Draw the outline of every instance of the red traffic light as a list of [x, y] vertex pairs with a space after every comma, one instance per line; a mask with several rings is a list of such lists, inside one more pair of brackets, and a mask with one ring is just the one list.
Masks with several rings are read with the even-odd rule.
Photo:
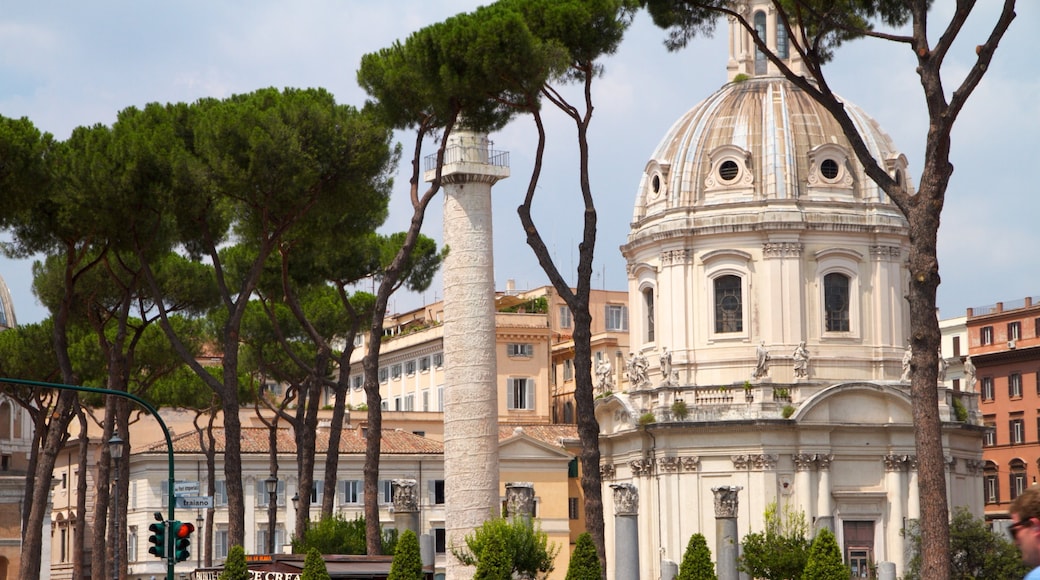
[[195, 527], [193, 524], [185, 522], [181, 522], [174, 532], [175, 537], [179, 539], [187, 538], [195, 531]]

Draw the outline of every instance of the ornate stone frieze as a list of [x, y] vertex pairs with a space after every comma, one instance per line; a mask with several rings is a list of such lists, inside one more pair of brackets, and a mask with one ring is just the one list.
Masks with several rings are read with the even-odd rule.
[[681, 458], [681, 466], [684, 471], [696, 471], [699, 469], [700, 457], [698, 456], [689, 456]]
[[616, 471], [614, 464], [603, 464], [600, 466], [601, 474], [601, 479], [606, 480], [611, 480], [615, 477]]
[[870, 252], [872, 257], [877, 260], [899, 260], [902, 256], [902, 252], [900, 247], [896, 246], [876, 245], [872, 245], [870, 248]]
[[690, 262], [692, 258], [692, 253], [690, 249], [687, 249], [682, 249], [665, 250], [661, 252], [660, 257], [662, 265], [679, 264], [685, 264]]
[[741, 486], [722, 486], [718, 487], [713, 487], [715, 515], [716, 519], [729, 518], [736, 518], [739, 505], [738, 492], [743, 489]]
[[801, 257], [803, 249], [803, 244], [794, 242], [767, 242], [763, 244], [763, 253], [766, 258], [795, 257]]
[[654, 463], [652, 459], [637, 459], [629, 462], [629, 465], [632, 472], [633, 476], [650, 476], [653, 472], [653, 465]]
[[615, 508], [615, 516], [629, 516], [638, 514], [638, 490], [634, 485], [627, 483], [612, 484], [609, 486], [613, 489], [613, 493]]
[[658, 463], [662, 471], [667, 472], [674, 472], [678, 471], [681, 461], [679, 457], [671, 456], [667, 457], [662, 457], [658, 459]]
[[393, 503], [395, 512], [399, 513], [414, 512], [419, 512], [419, 507], [418, 500], [416, 491], [417, 483], [416, 479], [393, 479], [391, 483], [393, 491]]
[[507, 515], [512, 516], [531, 517], [534, 512], [534, 485], [530, 482], [511, 482], [505, 484], [506, 492], [506, 497]]

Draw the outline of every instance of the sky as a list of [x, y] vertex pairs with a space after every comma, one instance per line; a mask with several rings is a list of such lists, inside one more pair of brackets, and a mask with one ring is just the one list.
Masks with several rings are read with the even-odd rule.
[[[85, 2], [24, 2], [0, 0], [0, 116], [29, 118], [40, 130], [66, 140], [76, 126], [113, 123], [119, 110], [152, 102], [191, 102], [204, 97], [222, 98], [267, 87], [324, 87], [341, 103], [362, 106], [366, 96], [355, 80], [361, 56], [401, 40], [422, 27], [487, 3], [463, 0], [302, 0], [293, 3], [272, 0], [147, 2], [120, 0]], [[1031, 35], [1040, 23], [1040, 2], [1019, 1], [1018, 15], [998, 49], [992, 65], [955, 124], [951, 157], [955, 169], [947, 194], [939, 236], [940, 285], [938, 299], [941, 318], [960, 316], [969, 308], [1040, 295], [1040, 190], [1034, 170], [1040, 169], [1040, 69]], [[726, 28], [675, 53], [663, 48], [665, 34], [640, 13], [616, 54], [604, 60], [604, 74], [594, 83], [590, 162], [599, 222], [593, 288], [627, 289], [625, 263], [618, 249], [626, 240], [639, 181], [649, 157], [672, 123], [726, 82]], [[918, 177], [929, 122], [913, 56], [908, 46], [863, 38], [842, 47], [824, 71], [833, 90], [875, 118], [909, 159], [912, 174]], [[534, 127], [522, 117], [491, 137], [494, 149], [510, 152], [511, 177], [493, 188], [496, 287], [502, 290], [511, 279], [519, 290], [548, 284], [524, 236], [516, 211], [524, 195], [533, 160]], [[573, 281], [582, 221], [574, 125], [560, 114], [548, 115], [546, 163], [535, 202], [534, 217], [560, 269]], [[985, 42], [1002, 2], [980, 2], [943, 65], [947, 94], [957, 87], [975, 58], [975, 46]], [[31, 260], [0, 259], [0, 273], [11, 290], [18, 323], [38, 322], [49, 315], [31, 293]], [[385, 232], [405, 230], [411, 213], [405, 163], [398, 173]], [[395, 296], [388, 310], [400, 313], [443, 296], [439, 277], [425, 294]], [[422, 232], [441, 241], [442, 199], [433, 201]], [[929, 18], [932, 26], [944, 26], [954, 5], [953, 0], [938, 0]], [[411, 137], [398, 134], [408, 153]], [[942, 30], [931, 30], [933, 43]]]

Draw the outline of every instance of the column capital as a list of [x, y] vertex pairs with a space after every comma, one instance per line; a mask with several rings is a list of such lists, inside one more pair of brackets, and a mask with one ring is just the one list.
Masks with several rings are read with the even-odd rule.
[[638, 490], [633, 484], [625, 483], [619, 484], [612, 484], [609, 486], [613, 489], [615, 508], [615, 516], [638, 515]]
[[721, 486], [711, 488], [714, 494], [714, 499], [715, 515], [717, 519], [732, 518], [736, 518], [739, 503], [738, 492], [744, 488], [740, 486]]
[[393, 504], [395, 512], [405, 513], [412, 512], [418, 512], [417, 483], [416, 479], [391, 479], [393, 494]]
[[506, 496], [507, 516], [531, 517], [534, 512], [534, 484], [531, 482], [510, 482], [505, 484]]

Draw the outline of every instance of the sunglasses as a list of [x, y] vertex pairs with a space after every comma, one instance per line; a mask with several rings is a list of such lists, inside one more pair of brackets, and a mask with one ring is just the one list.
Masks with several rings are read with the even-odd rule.
[[1011, 534], [1013, 538], [1017, 538], [1017, 535], [1020, 530], [1024, 528], [1032, 527], [1034, 518], [1030, 518], [1018, 521], [1011, 524], [1008, 529]]

